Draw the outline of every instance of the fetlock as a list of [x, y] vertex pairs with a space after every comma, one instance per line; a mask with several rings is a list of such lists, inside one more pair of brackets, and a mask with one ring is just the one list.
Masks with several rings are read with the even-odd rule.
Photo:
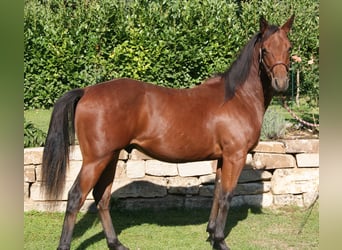
[[206, 231], [207, 232], [210, 234], [213, 234], [215, 232], [216, 224], [215, 226], [215, 221], [209, 221], [207, 226]]

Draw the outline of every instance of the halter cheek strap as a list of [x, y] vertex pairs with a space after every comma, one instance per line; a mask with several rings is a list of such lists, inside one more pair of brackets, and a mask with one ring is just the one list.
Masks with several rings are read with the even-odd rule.
[[259, 54], [260, 52], [259, 63], [263, 64], [265, 68], [268, 73], [272, 73], [273, 75], [273, 68], [276, 66], [281, 65], [285, 66], [286, 70], [289, 71], [289, 67], [287, 63], [286, 65], [285, 63], [281, 61], [277, 61], [270, 67], [264, 62], [262, 53], [262, 49], [260, 47]]

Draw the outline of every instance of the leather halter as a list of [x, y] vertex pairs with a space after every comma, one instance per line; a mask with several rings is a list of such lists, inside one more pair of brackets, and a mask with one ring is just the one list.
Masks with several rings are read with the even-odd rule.
[[267, 73], [271, 73], [271, 74], [273, 78], [273, 68], [276, 66], [281, 65], [285, 66], [285, 67], [288, 73], [289, 69], [289, 65], [281, 61], [277, 61], [270, 67], [267, 65], [263, 59], [263, 54], [261, 48], [260, 49], [260, 63], [262, 63], [265, 68], [267, 72]]

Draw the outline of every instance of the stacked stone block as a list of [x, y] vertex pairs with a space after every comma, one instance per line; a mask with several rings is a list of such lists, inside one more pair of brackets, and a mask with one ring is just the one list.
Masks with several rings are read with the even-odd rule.
[[[156, 209], [175, 207], [176, 208], [210, 208], [213, 195], [217, 161], [205, 161], [176, 164], [158, 161], [134, 149], [129, 155], [126, 151], [121, 151], [112, 188], [112, 194], [115, 205], [122, 208], [131, 209], [149, 208]], [[248, 205], [265, 207], [290, 205], [305, 206], [310, 204], [318, 191], [319, 179], [319, 140], [286, 140], [274, 142], [260, 142], [252, 152], [248, 154], [245, 167], [240, 177], [232, 202], [232, 206]], [[40, 176], [41, 162], [43, 148], [30, 148], [24, 149], [24, 210], [49, 210], [65, 211], [67, 193], [82, 166], [82, 156], [78, 146], [73, 146], [70, 155], [70, 165], [67, 175], [65, 189], [59, 201], [48, 201], [41, 195], [40, 188], [41, 180]], [[82, 210], [94, 209], [94, 201], [90, 192]]]

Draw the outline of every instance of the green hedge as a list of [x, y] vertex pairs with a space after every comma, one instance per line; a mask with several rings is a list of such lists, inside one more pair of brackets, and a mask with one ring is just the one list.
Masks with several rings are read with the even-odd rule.
[[[216, 72], [224, 71], [236, 57], [238, 52], [259, 28], [259, 16], [263, 15], [272, 23], [283, 24], [293, 13], [297, 14], [291, 38], [293, 42], [293, 54], [299, 55], [303, 61], [298, 66], [301, 70], [302, 93], [315, 98], [317, 106], [319, 83], [318, 74], [319, 48], [318, 37], [319, 5], [318, 0], [286, 1], [255, 1], [191, 0], [186, 1], [176, 0], [116, 0], [61, 1], [57, 0], [25, 0], [24, 42], [25, 46], [24, 61], [24, 99], [25, 109], [34, 108], [49, 108], [65, 92], [71, 89], [90, 85], [117, 77], [130, 77], [166, 86], [178, 88], [187, 88], [195, 85]], [[314, 64], [309, 65], [308, 61], [314, 57]]]

